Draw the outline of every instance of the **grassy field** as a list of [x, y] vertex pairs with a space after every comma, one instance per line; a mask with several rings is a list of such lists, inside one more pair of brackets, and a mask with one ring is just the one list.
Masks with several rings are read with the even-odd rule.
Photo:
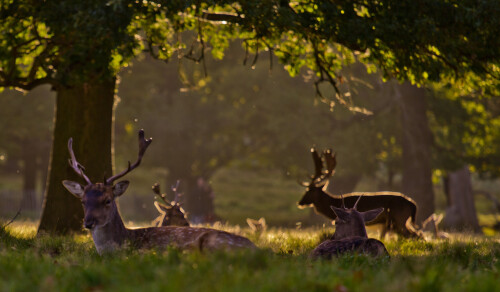
[[[500, 291], [500, 235], [490, 228], [484, 227], [485, 235], [481, 237], [463, 234], [452, 234], [449, 240], [434, 240], [422, 241], [400, 240], [395, 236], [388, 237], [384, 242], [392, 258], [373, 259], [361, 256], [345, 256], [330, 262], [308, 260], [307, 255], [333, 229], [325, 219], [325, 227], [295, 228], [297, 222], [304, 222], [311, 219], [309, 210], [298, 210], [296, 203], [304, 191], [295, 181], [285, 179], [276, 171], [259, 171], [259, 176], [254, 172], [236, 169], [223, 169], [211, 181], [216, 194], [216, 211], [228, 224], [214, 226], [249, 237], [261, 250], [251, 253], [213, 253], [183, 252], [175, 249], [139, 251], [127, 249], [102, 257], [98, 255], [88, 234], [62, 237], [35, 237], [37, 221], [24, 221], [22, 216], [5, 229], [0, 228], [0, 291], [252, 291], [496, 291]], [[150, 187], [152, 183], [160, 179], [163, 174], [159, 171], [153, 176], [143, 177], [140, 172], [131, 174], [131, 188], [119, 203], [127, 225], [147, 226], [157, 213], [152, 207], [153, 197]], [[245, 224], [246, 217], [254, 218], [265, 217], [270, 226], [289, 226], [285, 228], [271, 227], [261, 234], [254, 234]], [[15, 213], [15, 186], [7, 186], [1, 181], [14, 182], [19, 180], [3, 178], [0, 182], [1, 189], [12, 189], [12, 204], [4, 204], [4, 221]], [[490, 226], [500, 219], [497, 215], [480, 214], [479, 218], [482, 225]], [[481, 206], [482, 198], [477, 198], [476, 204], [479, 213], [490, 209], [487, 205]], [[369, 236], [377, 238], [379, 232], [374, 228], [369, 228]], [[438, 195], [437, 208], [441, 206]]]
[[4, 229], [0, 229], [0, 291], [7, 291], [322, 291], [500, 291], [500, 237], [475, 237], [470, 235], [454, 234], [447, 240], [411, 241], [391, 237], [384, 241], [390, 254], [390, 258], [373, 259], [362, 256], [349, 255], [332, 261], [309, 261], [306, 255], [319, 243], [322, 236], [331, 231], [320, 228], [302, 229], [270, 229], [260, 234], [253, 234], [250, 230], [232, 226], [217, 226], [223, 229], [246, 235], [259, 246], [260, 251], [233, 253], [225, 252], [213, 253], [183, 252], [175, 249], [138, 251], [125, 249], [110, 255], [101, 257], [96, 252], [91, 239], [88, 235], [78, 235], [63, 237], [35, 237], [36, 224], [28, 222], [15, 222]]

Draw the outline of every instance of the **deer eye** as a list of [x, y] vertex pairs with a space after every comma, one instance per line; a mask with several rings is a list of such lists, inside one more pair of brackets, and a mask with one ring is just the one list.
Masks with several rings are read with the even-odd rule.
[[105, 201], [105, 205], [109, 206], [111, 204], [111, 200], [110, 199], [106, 199]]

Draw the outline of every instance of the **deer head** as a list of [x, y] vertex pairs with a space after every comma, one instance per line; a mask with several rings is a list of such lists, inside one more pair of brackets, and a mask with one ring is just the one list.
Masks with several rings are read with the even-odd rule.
[[[335, 153], [333, 153], [331, 149], [328, 149], [323, 152], [322, 156], [319, 155], [315, 148], [311, 148], [311, 152], [315, 167], [315, 174], [311, 176], [311, 181], [301, 184], [307, 188], [306, 192], [298, 204], [300, 206], [305, 206], [313, 204], [316, 200], [316, 196], [318, 195], [328, 182], [328, 180], [335, 172], [336, 162]], [[323, 171], [324, 164], [326, 164], [326, 169], [327, 170]]]
[[345, 207], [344, 201], [341, 208], [338, 208], [334, 206], [330, 206], [337, 216], [335, 220], [335, 224], [336, 228], [332, 239], [340, 239], [357, 236], [367, 238], [365, 223], [374, 220], [378, 215], [384, 211], [384, 208], [379, 208], [365, 212], [361, 212], [357, 211], [357, 205], [362, 196], [360, 196], [353, 207], [350, 209]]
[[161, 203], [155, 200], [154, 204], [160, 214], [152, 223], [156, 226], [191, 226], [186, 218], [185, 213], [181, 206], [180, 199], [181, 195], [178, 190], [180, 181], [178, 180], [175, 186], [172, 186], [172, 191], [174, 191], [175, 195], [174, 201], [169, 202], [166, 198], [166, 194], [161, 194], [160, 187], [158, 183], [154, 184], [152, 188], [154, 192], [165, 203]]
[[71, 193], [81, 200], [84, 208], [84, 227], [91, 230], [97, 227], [103, 226], [110, 222], [111, 218], [117, 214], [117, 209], [115, 199], [123, 194], [129, 185], [129, 181], [123, 181], [113, 184], [114, 181], [122, 177], [140, 165], [143, 155], [153, 139], [144, 139], [144, 131], [140, 130], [138, 135], [139, 137], [139, 152], [137, 161], [133, 164], [128, 163], [128, 168], [121, 172], [107, 179], [102, 183], [97, 183], [93, 184], [90, 180], [84, 173], [84, 168], [76, 159], [72, 147], [72, 137], [68, 142], [68, 149], [71, 157], [69, 162], [74, 171], [86, 181], [85, 187], [76, 182], [65, 180], [63, 182], [64, 187]]

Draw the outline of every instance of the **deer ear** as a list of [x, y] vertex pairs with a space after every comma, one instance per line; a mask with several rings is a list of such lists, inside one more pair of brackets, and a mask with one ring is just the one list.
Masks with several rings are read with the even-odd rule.
[[67, 180], [64, 180], [62, 183], [65, 188], [72, 194], [80, 199], [83, 197], [84, 191], [84, 187], [81, 185], [79, 183]]
[[123, 181], [121, 181], [117, 183], [113, 186], [113, 193], [114, 197], [118, 197], [123, 194], [126, 190], [129, 184], [129, 181], [127, 180]]
[[334, 206], [330, 206], [330, 207], [337, 216], [339, 218], [344, 221], [348, 221], [348, 220], [350, 216], [349, 212], [348, 212], [342, 208], [337, 208]]
[[365, 222], [366, 223], [374, 220], [379, 215], [384, 211], [384, 208], [379, 208], [377, 209], [376, 209], [364, 212], [360, 212], [362, 215]]

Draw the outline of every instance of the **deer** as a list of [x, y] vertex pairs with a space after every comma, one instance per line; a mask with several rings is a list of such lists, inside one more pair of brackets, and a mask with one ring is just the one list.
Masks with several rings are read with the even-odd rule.
[[[328, 179], [334, 174], [336, 165], [336, 155], [330, 148], [323, 151], [322, 156], [319, 155], [315, 148], [311, 148], [311, 152], [315, 167], [315, 174], [311, 176], [311, 181], [302, 183], [303, 186], [307, 187], [306, 192], [298, 203], [298, 208], [303, 208], [313, 206], [316, 212], [325, 216], [333, 220], [337, 219], [337, 214], [328, 206], [340, 206], [343, 199], [347, 204], [352, 204], [360, 198], [361, 195], [365, 197], [358, 207], [360, 211], [366, 211], [377, 208], [383, 207], [384, 211], [378, 216], [376, 220], [368, 221], [366, 225], [383, 224], [383, 228], [380, 237], [384, 238], [387, 231], [393, 230], [403, 237], [420, 237], [415, 226], [415, 220], [417, 209], [417, 205], [415, 201], [401, 193], [385, 191], [377, 192], [356, 192], [345, 194], [341, 197], [330, 193], [326, 191], [328, 184]], [[326, 165], [326, 170], [323, 172], [324, 164]]]
[[84, 173], [84, 168], [76, 159], [72, 146], [72, 137], [68, 141], [68, 149], [70, 156], [69, 163], [71, 167], [79, 176], [85, 180], [86, 184], [82, 185], [77, 182], [66, 180], [62, 182], [65, 188], [72, 194], [81, 200], [84, 211], [83, 226], [90, 231], [97, 252], [101, 254], [115, 251], [127, 245], [135, 249], [165, 248], [171, 245], [180, 249], [204, 251], [210, 250], [256, 249], [255, 245], [248, 239], [242, 236], [215, 229], [171, 226], [153, 227], [130, 229], [125, 226], [117, 207], [116, 199], [123, 195], [129, 185], [129, 181], [125, 180], [113, 183], [139, 166], [146, 150], [152, 142], [152, 138], [145, 139], [143, 129], [138, 132], [139, 144], [139, 151], [137, 160], [132, 164], [128, 163], [128, 168], [106, 179], [102, 182], [93, 183]]
[[362, 196], [359, 196], [352, 209], [345, 208], [344, 201], [342, 201], [342, 206], [338, 208], [334, 206], [330, 206], [331, 209], [337, 216], [335, 220], [335, 231], [333, 236], [329, 239], [319, 244], [310, 254], [310, 259], [331, 259], [335, 256], [339, 256], [348, 253], [356, 253], [368, 255], [376, 257], [385, 256], [390, 256], [383, 243], [376, 239], [368, 238], [365, 226], [365, 222], [372, 221], [384, 211], [384, 208], [379, 208], [362, 212], [357, 211], [357, 206]]
[[154, 205], [160, 214], [153, 222], [153, 225], [158, 227], [163, 226], [190, 226], [190, 224], [186, 217], [185, 213], [181, 205], [180, 200], [181, 195], [178, 191], [180, 181], [178, 180], [175, 186], [172, 186], [172, 190], [175, 194], [174, 201], [168, 201], [165, 194], [161, 194], [159, 183], [155, 183], [152, 187], [153, 192], [161, 199], [165, 202], [163, 203], [156, 201], [155, 200]]
[[438, 214], [432, 213], [427, 219], [422, 222], [422, 228], [417, 232], [421, 233], [422, 237], [424, 237], [424, 232], [429, 232], [434, 238], [439, 239], [448, 239], [449, 237], [448, 233], [439, 230], [438, 226], [440, 222], [441, 222], [443, 218], [443, 214], [436, 215]]
[[248, 225], [254, 234], [259, 238], [262, 234], [264, 232], [267, 230], [267, 226], [266, 221], [264, 217], [259, 218], [258, 220], [250, 218], [246, 218], [246, 221]]

